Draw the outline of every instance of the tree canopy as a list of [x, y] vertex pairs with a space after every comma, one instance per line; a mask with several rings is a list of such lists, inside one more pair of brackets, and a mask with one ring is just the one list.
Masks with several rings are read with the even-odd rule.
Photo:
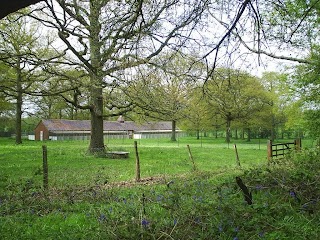
[[[300, 110], [317, 111], [319, 104], [319, 85], [318, 81], [319, 57], [319, 32], [314, 30], [319, 26], [320, 0], [303, 1], [299, 0], [269, 1], [245, 0], [217, 1], [213, 0], [193, 1], [172, 0], [160, 1], [117, 1], [95, 0], [82, 1], [66, 0], [48, 0], [31, 7], [29, 12], [21, 11], [19, 18], [31, 17], [41, 23], [45, 31], [50, 31], [52, 38], [43, 38], [50, 49], [39, 48], [36, 52], [26, 56], [28, 70], [21, 72], [26, 76], [31, 73], [32, 68], [37, 69], [37, 81], [33, 81], [32, 91], [28, 91], [22, 86], [24, 94], [35, 96], [47, 106], [41, 109], [49, 112], [44, 116], [51, 116], [50, 111], [54, 108], [60, 109], [59, 117], [66, 116], [72, 118], [76, 116], [86, 116], [85, 111], [91, 116], [91, 138], [89, 148], [90, 153], [104, 152], [103, 127], [103, 119], [135, 110], [150, 117], [175, 121], [188, 117], [191, 123], [184, 126], [204, 129], [210, 125], [210, 118], [218, 127], [217, 118], [226, 120], [226, 132], [230, 127], [231, 121], [237, 126], [245, 125], [249, 129], [256, 124], [271, 130], [271, 137], [278, 126], [285, 126], [284, 122], [289, 121], [288, 115], [293, 108], [287, 108], [283, 95], [289, 96], [293, 88], [300, 92], [299, 98], [307, 104], [295, 104]], [[251, 72], [258, 66], [264, 66], [266, 57], [298, 63], [293, 75], [291, 72], [284, 84], [276, 81], [283, 79], [285, 75], [267, 73], [262, 76], [263, 85]], [[2, 48], [1, 61], [21, 57], [19, 51], [6, 57]], [[11, 24], [1, 29], [2, 39], [9, 35]], [[295, 85], [285, 94], [278, 91], [284, 87]], [[0, 83], [9, 90], [8, 79]], [[273, 121], [266, 118], [268, 111], [272, 112]], [[12, 88], [12, 93], [16, 96], [19, 90]], [[133, 91], [140, 92], [140, 96], [133, 96]], [[25, 50], [33, 48], [31, 42]], [[207, 116], [200, 119], [201, 112]]]

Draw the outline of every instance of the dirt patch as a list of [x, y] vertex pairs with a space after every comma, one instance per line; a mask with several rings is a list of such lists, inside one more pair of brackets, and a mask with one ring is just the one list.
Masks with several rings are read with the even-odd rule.
[[138, 182], [134, 180], [117, 182], [106, 184], [100, 187], [104, 188], [119, 187], [130, 187], [142, 185], [150, 185], [162, 183], [165, 183], [165, 178], [163, 177], [146, 177], [148, 178], [143, 178], [139, 181]]

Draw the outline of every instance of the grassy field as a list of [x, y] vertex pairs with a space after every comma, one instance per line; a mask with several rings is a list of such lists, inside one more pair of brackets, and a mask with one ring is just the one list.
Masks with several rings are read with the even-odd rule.
[[[50, 186], [59, 188], [65, 186], [66, 183], [72, 185], [88, 185], [101, 184], [105, 182], [126, 181], [134, 179], [135, 175], [135, 163], [134, 140], [123, 139], [106, 141], [107, 149], [115, 151], [124, 150], [130, 152], [129, 159], [122, 160], [116, 159], [97, 158], [86, 154], [88, 143], [87, 141], [68, 141], [60, 142], [56, 141], [42, 142], [26, 141], [21, 145], [16, 146], [13, 141], [5, 139], [0, 139], [0, 160], [1, 164], [0, 169], [1, 175], [6, 177], [14, 182], [27, 180], [32, 178], [35, 181], [41, 181], [41, 174], [37, 177], [37, 173], [41, 172], [42, 164], [42, 144], [46, 144], [48, 151], [48, 158]], [[197, 169], [201, 171], [233, 171], [236, 167], [236, 156], [233, 144], [227, 144], [221, 139], [208, 139], [196, 140], [192, 138], [184, 138], [174, 143], [166, 139], [138, 140], [138, 148], [141, 165], [141, 172], [142, 178], [154, 176], [168, 176], [186, 174], [190, 173], [193, 166], [188, 154], [187, 144], [189, 144]], [[266, 140], [261, 144], [260, 149], [258, 144], [242, 142], [240, 140], [237, 145], [241, 165], [246, 168], [266, 163]]]
[[[135, 185], [135, 157], [133, 140], [123, 139], [106, 141], [107, 149], [115, 151], [130, 151], [129, 159], [110, 159], [91, 156], [86, 153], [88, 141], [42, 142], [26, 141], [21, 145], [15, 145], [13, 139], [0, 139], [0, 239], [320, 239], [319, 223], [320, 217], [319, 160], [320, 152], [313, 150], [303, 151], [268, 167], [266, 155], [266, 140], [247, 142], [239, 140], [236, 142], [242, 169], [237, 166], [233, 143], [228, 145], [221, 139], [204, 138], [200, 140], [192, 138], [182, 138], [173, 143], [165, 139], [139, 140], [138, 145], [141, 167], [142, 182]], [[42, 191], [42, 144], [47, 144], [49, 172], [49, 192]], [[244, 201], [243, 194], [235, 182], [235, 176], [240, 176], [251, 191], [254, 203], [250, 206]], [[193, 172], [193, 165], [188, 155], [187, 144], [190, 146], [197, 170]], [[311, 147], [312, 142], [303, 140], [303, 147]]]

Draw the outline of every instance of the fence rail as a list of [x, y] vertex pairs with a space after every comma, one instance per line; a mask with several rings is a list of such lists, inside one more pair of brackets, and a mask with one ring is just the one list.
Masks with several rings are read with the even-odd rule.
[[267, 149], [268, 156], [268, 160], [272, 160], [275, 157], [283, 156], [291, 151], [295, 150], [299, 151], [301, 148], [301, 140], [299, 137], [297, 140], [296, 138], [293, 142], [279, 143], [272, 143], [272, 140], [268, 140]]

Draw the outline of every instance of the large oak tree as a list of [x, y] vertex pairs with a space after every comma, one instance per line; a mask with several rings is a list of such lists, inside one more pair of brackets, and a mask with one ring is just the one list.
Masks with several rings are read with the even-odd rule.
[[109, 99], [103, 99], [103, 89], [116, 85], [129, 70], [143, 64], [151, 64], [153, 58], [167, 48], [178, 49], [190, 39], [189, 37], [207, 5], [207, 1], [182, 1], [178, 0], [150, 1], [139, 0], [135, 1], [118, 1], [96, 0], [81, 1], [61, 0], [54, 1], [48, 0], [43, 6], [39, 5], [38, 11], [33, 11], [33, 16], [55, 32], [63, 43], [65, 47], [64, 51], [71, 56], [65, 64], [76, 66], [86, 72], [90, 79], [84, 94], [90, 94], [90, 102], [86, 105], [81, 105], [73, 99], [67, 99], [69, 103], [73, 102], [76, 107], [89, 110], [91, 117], [91, 139], [89, 149], [90, 153], [104, 152], [103, 130], [104, 104]]

